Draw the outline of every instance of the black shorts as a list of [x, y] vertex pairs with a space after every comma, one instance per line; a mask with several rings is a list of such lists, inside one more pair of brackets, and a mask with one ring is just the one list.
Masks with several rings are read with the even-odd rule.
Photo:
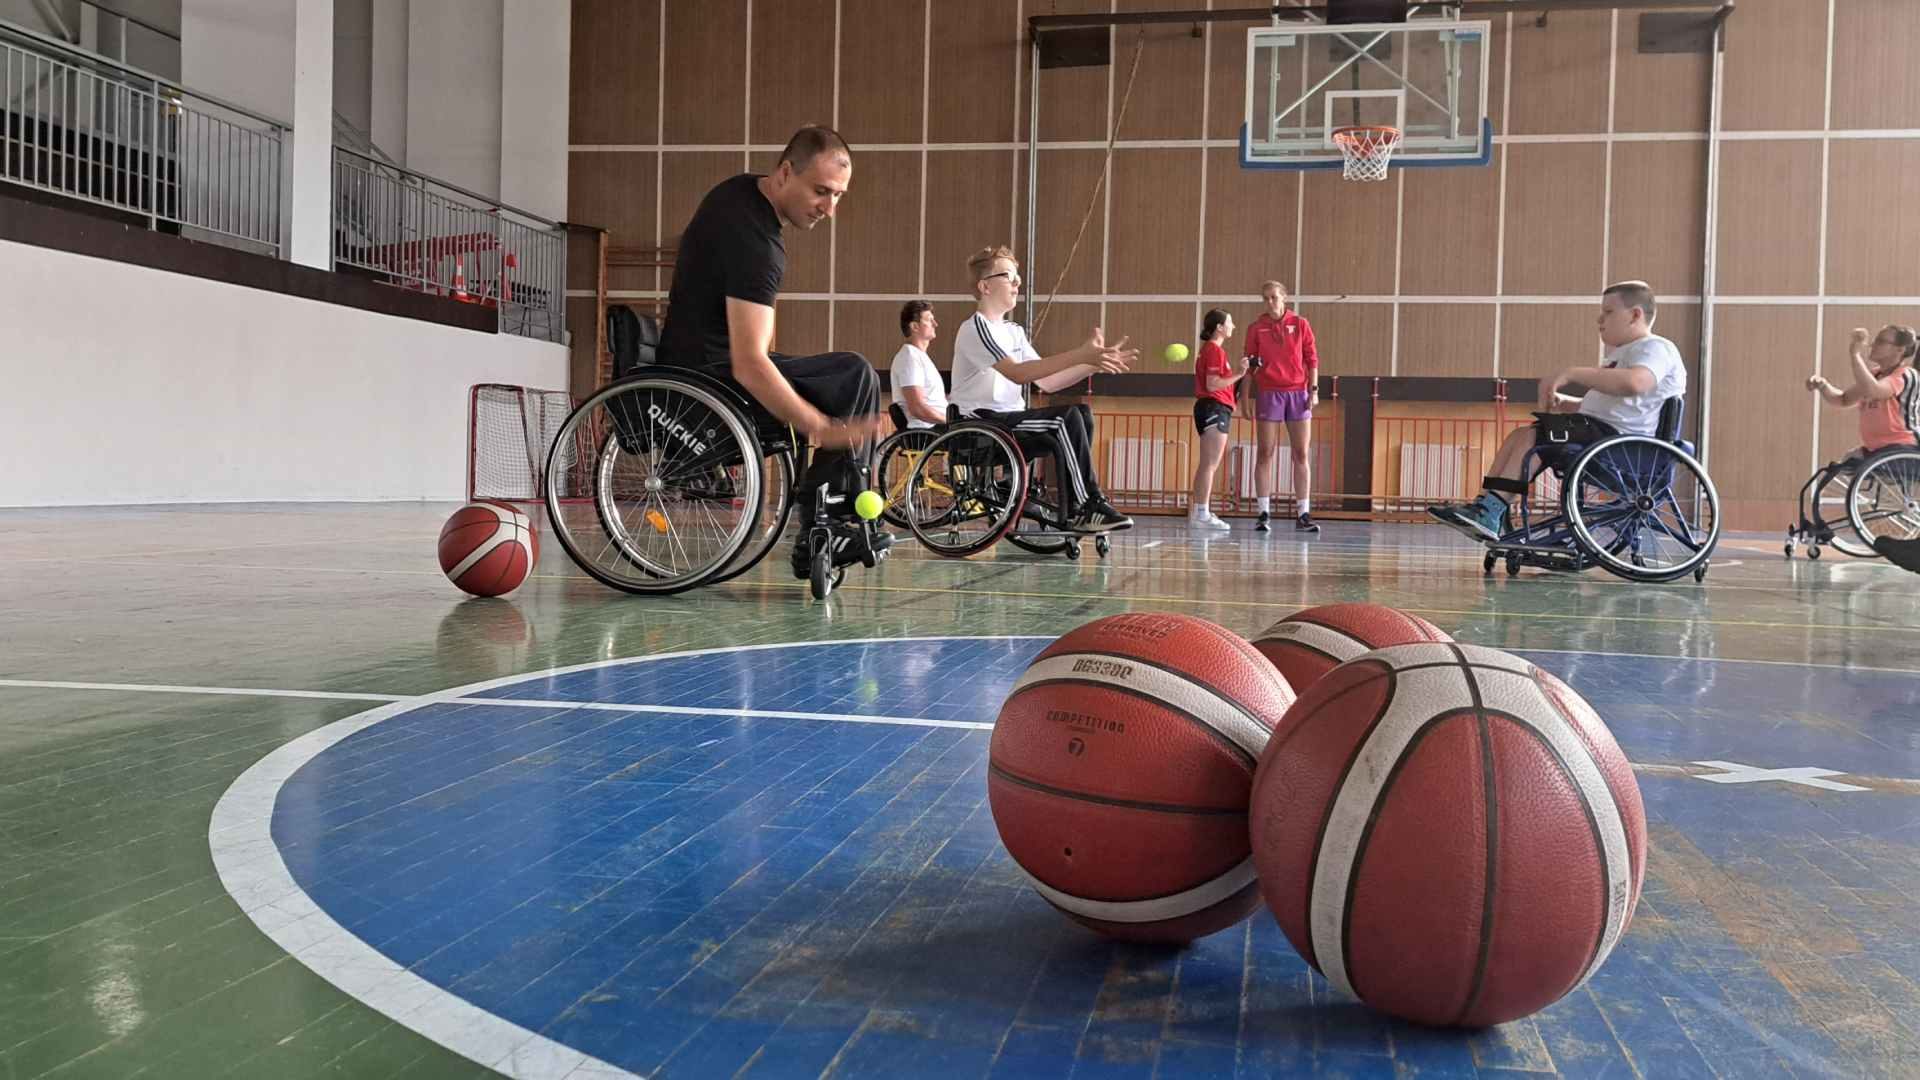
[[[878, 378], [873, 368], [861, 354], [849, 352], [832, 352], [798, 357], [775, 353], [769, 358], [802, 399], [831, 418], [845, 419], [878, 411]], [[664, 356], [659, 363], [669, 366], [681, 366], [701, 371], [734, 387], [751, 401], [753, 395], [733, 379], [729, 367], [698, 363], [680, 364]]]
[[1211, 398], [1197, 399], [1193, 411], [1193, 419], [1197, 433], [1203, 435], [1211, 431], [1226, 433], [1230, 430], [1234, 411], [1233, 407]]

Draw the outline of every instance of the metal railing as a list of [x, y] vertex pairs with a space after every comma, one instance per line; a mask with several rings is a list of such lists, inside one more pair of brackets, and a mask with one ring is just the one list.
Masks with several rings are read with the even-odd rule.
[[[1096, 409], [1094, 461], [1102, 488], [1117, 506], [1131, 513], [1181, 513], [1187, 511], [1200, 442], [1189, 415], [1108, 412]], [[1215, 472], [1209, 502], [1216, 513], [1252, 513], [1256, 505], [1258, 470], [1257, 442], [1254, 420], [1234, 417], [1224, 458]], [[1308, 460], [1314, 496], [1326, 510], [1336, 507], [1339, 493], [1333, 490], [1340, 475], [1340, 414], [1334, 402], [1323, 402], [1313, 420]], [[1270, 488], [1276, 510], [1293, 505], [1291, 453], [1282, 439], [1270, 463]]]
[[146, 217], [151, 228], [164, 224], [191, 229], [277, 254], [282, 247], [282, 163], [287, 125], [244, 108], [188, 91], [172, 82], [22, 28], [0, 23], [0, 180]]
[[564, 342], [566, 233], [558, 224], [435, 179], [336, 145], [333, 154], [334, 264], [377, 272], [395, 285], [498, 308], [500, 332]]

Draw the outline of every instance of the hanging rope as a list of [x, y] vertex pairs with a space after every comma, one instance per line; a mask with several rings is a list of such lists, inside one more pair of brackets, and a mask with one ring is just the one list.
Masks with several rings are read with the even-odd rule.
[[[1105, 179], [1109, 172], [1117, 138], [1128, 109], [1144, 46], [1145, 30], [1143, 26], [1137, 37], [1129, 72], [1118, 112], [1109, 134], [1102, 167], [1097, 176], [1093, 191], [1073, 242], [1030, 334], [1030, 338], [1037, 341], [1041, 329], [1067, 275], [1090, 222], [1091, 216], [1100, 201]], [[1029, 192], [1029, 200], [1035, 197], [1035, 192]]]

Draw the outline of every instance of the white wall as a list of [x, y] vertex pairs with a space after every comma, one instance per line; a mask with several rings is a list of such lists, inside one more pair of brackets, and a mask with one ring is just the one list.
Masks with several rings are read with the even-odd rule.
[[408, 0], [373, 0], [371, 13], [370, 132], [375, 145], [396, 162], [405, 163], [407, 152], [407, 66], [409, 7]]
[[502, 0], [409, 0], [406, 166], [489, 197], [498, 197], [501, 171]]
[[[562, 346], [435, 325], [0, 240], [0, 506], [242, 501], [458, 499], [465, 494], [467, 387], [483, 381], [563, 389], [569, 353]], [[101, 318], [101, 297], [112, 297], [112, 319]]]
[[181, 82], [191, 90], [228, 100], [283, 122], [290, 122], [294, 109], [292, 73], [295, 67], [295, 0], [181, 0]]
[[333, 71], [333, 89], [334, 107], [349, 122], [362, 131], [371, 132], [372, 118], [371, 94], [373, 38], [373, 13], [371, 0], [334, 0]]
[[570, 30], [571, 5], [544, 0], [503, 0], [503, 56], [500, 128], [501, 156], [500, 201], [555, 220], [564, 220], [567, 208]]

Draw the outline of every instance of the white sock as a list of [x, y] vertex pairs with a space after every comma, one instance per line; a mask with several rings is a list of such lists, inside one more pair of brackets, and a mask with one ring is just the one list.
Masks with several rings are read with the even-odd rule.
[[1303, 497], [1297, 501], [1297, 512], [1301, 515], [1306, 515], [1310, 513], [1310, 498]]
[[1259, 513], [1270, 513], [1270, 497], [1264, 496], [1258, 496], [1256, 502], [1256, 508]]
[[1209, 503], [1205, 502], [1201, 502], [1192, 505], [1190, 509], [1190, 516], [1196, 518], [1206, 518], [1209, 514]]

